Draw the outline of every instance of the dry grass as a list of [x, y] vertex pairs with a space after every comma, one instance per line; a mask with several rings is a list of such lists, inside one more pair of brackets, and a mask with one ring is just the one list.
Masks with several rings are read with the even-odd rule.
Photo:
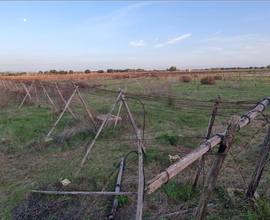
[[215, 85], [216, 84], [215, 77], [211, 76], [207, 76], [203, 78], [202, 78], [200, 82], [202, 83], [200, 84], [211, 85]]

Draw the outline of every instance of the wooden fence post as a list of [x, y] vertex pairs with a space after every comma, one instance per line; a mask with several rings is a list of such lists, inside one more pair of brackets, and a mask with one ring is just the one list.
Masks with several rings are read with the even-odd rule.
[[[206, 142], [210, 137], [210, 136], [214, 122], [215, 118], [221, 98], [221, 95], [219, 94], [216, 99], [213, 110], [212, 109], [212, 114], [210, 118], [206, 134], [205, 139]], [[201, 156], [199, 160], [198, 167], [196, 171], [194, 180], [193, 185], [193, 187], [196, 187], [197, 183], [198, 180], [203, 166], [204, 160], [204, 156]]]
[[43, 89], [44, 94], [45, 94], [51, 103], [52, 105], [55, 109], [58, 114], [59, 112], [59, 111], [57, 107], [55, 105], [47, 92], [45, 88], [41, 82], [39, 82]]
[[[90, 112], [90, 111], [84, 100], [81, 95], [78, 89], [77, 92], [77, 93], [79, 97], [87, 112], [89, 117], [90, 117], [91, 120], [94, 126], [95, 130], [97, 130], [97, 128], [94, 120], [91, 113]], [[73, 87], [75, 88], [76, 86], [74, 82], [72, 82]]]
[[92, 142], [88, 148], [86, 153], [82, 161], [81, 162], [81, 163], [78, 170], [77, 171], [75, 175], [75, 179], [77, 177], [88, 155], [96, 140], [100, 134], [103, 128], [107, 121], [110, 116], [111, 113], [115, 107], [119, 99], [120, 99], [123, 92], [123, 90], [119, 90], [119, 94], [117, 98], [116, 99], [115, 103], [113, 104], [106, 117], [103, 121], [101, 125]]
[[[57, 84], [58, 83], [54, 83], [58, 92], [58, 93], [65, 105], [67, 104], [67, 103], [61, 93]], [[76, 119], [76, 117], [73, 113], [69, 106], [67, 107], [73, 118]]]
[[144, 181], [143, 164], [143, 159], [142, 146], [142, 142], [141, 137], [140, 130], [138, 130], [138, 135], [137, 133], [138, 139], [138, 163], [139, 177], [138, 192], [137, 205], [136, 220], [141, 220], [142, 218], [143, 209], [144, 185]]
[[261, 149], [259, 157], [256, 165], [255, 170], [253, 174], [248, 188], [245, 193], [245, 199], [248, 199], [254, 196], [254, 194], [256, 191], [260, 181], [264, 168], [269, 159], [270, 147], [270, 125], [269, 127], [264, 140], [261, 146]]
[[46, 141], [47, 140], [56, 126], [59, 122], [66, 110], [70, 103], [78, 88], [78, 85], [74, 90], [74, 92], [73, 92], [65, 106], [65, 107], [57, 120], [50, 131], [49, 132], [46, 137]]
[[32, 88], [32, 86], [33, 86], [35, 81], [33, 81], [28, 91], [28, 89], [27, 89], [24, 83], [20, 80], [21, 85], [22, 85], [26, 92], [26, 94], [23, 100], [18, 109], [20, 109], [23, 104], [25, 101], [28, 95], [30, 99], [33, 100], [30, 94], [30, 92]]
[[[117, 115], [115, 122], [114, 129], [116, 127], [118, 120], [118, 119], [120, 112], [123, 102], [122, 100], [120, 103], [120, 104]], [[124, 95], [127, 89], [127, 86], [124, 91]]]
[[232, 116], [229, 123], [226, 133], [219, 147], [219, 149], [214, 161], [208, 177], [205, 183], [205, 185], [202, 194], [200, 198], [199, 204], [195, 214], [195, 220], [201, 220], [205, 217], [207, 205], [210, 199], [218, 177], [220, 170], [229, 150], [233, 143], [235, 139], [236, 133], [239, 129], [239, 125], [241, 118], [238, 116]]

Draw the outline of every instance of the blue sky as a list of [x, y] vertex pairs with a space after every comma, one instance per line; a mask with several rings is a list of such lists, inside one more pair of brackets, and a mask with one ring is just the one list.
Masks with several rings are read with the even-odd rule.
[[270, 2], [235, 1], [191, 1], [187, 2], [183, 1], [99, 1], [28, 1], [24, 2], [18, 1], [5, 2], [0, 1], [0, 71], [25, 71], [30, 72], [52, 70], [50, 69], [82, 71], [86, 69], [94, 70], [111, 68], [116, 69], [134, 68], [155, 69], [164, 69], [174, 66], [180, 69], [194, 68], [263, 66], [270, 65], [270, 30], [269, 26], [270, 20]]

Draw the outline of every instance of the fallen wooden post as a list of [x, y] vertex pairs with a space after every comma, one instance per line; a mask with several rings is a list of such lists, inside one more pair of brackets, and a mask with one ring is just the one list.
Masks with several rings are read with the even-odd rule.
[[[117, 182], [115, 190], [116, 193], [120, 192], [121, 182], [123, 170], [124, 164], [124, 158], [121, 158], [121, 162], [120, 164], [119, 171], [118, 175]], [[119, 198], [115, 197], [113, 203], [113, 204], [109, 218], [109, 220], [111, 220], [115, 219], [116, 210], [118, 205], [118, 199]]]
[[33, 100], [30, 94], [30, 92], [32, 88], [32, 86], [33, 86], [35, 81], [33, 81], [28, 91], [28, 89], [27, 89], [24, 83], [20, 80], [21, 85], [22, 85], [26, 92], [26, 94], [23, 100], [18, 109], [20, 109], [23, 104], [25, 101], [27, 97], [27, 96], [32, 100]]
[[[153, 178], [147, 182], [147, 194], [151, 194], [152, 193], [165, 183], [175, 176], [187, 167], [198, 159], [212, 148], [221, 142], [221, 137], [224, 137], [226, 130], [223, 131], [215, 135], [207, 141], [190, 153], [188, 154], [180, 160], [169, 167], [164, 171], [159, 174], [158, 174]], [[239, 124], [239, 130], [246, 125], [251, 121], [262, 111], [268, 106], [270, 102], [270, 98], [266, 98], [246, 115], [242, 116], [241, 120]]]
[[51, 103], [52, 105], [55, 109], [58, 114], [59, 112], [59, 111], [57, 107], [55, 105], [47, 92], [45, 88], [41, 82], [39, 82], [43, 89], [43, 91], [45, 95], [46, 97], [47, 95], [47, 97]]
[[115, 196], [119, 195], [122, 196], [126, 196], [137, 195], [137, 192], [93, 192], [75, 191], [47, 191], [35, 190], [30, 191], [33, 193], [50, 194], [68, 195], [100, 195]]
[[[89, 117], [90, 117], [91, 120], [94, 126], [95, 130], [97, 130], [97, 128], [94, 120], [91, 113], [90, 112], [90, 111], [84, 100], [81, 95], [78, 89], [77, 92], [77, 93], [82, 103], [86, 109], [87, 112]], [[76, 86], [74, 82], [72, 82], [73, 87], [75, 88]]]
[[229, 123], [226, 134], [225, 135], [219, 147], [219, 149], [216, 156], [215, 157], [211, 170], [209, 171], [209, 175], [205, 183], [203, 190], [195, 215], [195, 220], [200, 220], [204, 219], [206, 212], [207, 205], [211, 197], [217, 180], [223, 163], [234, 141], [239, 127], [238, 126], [241, 119], [239, 116], [232, 116]]
[[86, 153], [82, 161], [81, 162], [81, 163], [78, 170], [75, 175], [75, 179], [77, 177], [87, 157], [92, 147], [93, 147], [96, 140], [100, 134], [106, 122], [110, 116], [111, 113], [115, 107], [115, 106], [120, 98], [123, 92], [123, 90], [119, 90], [119, 94], [118, 97], [117, 97], [115, 102], [112, 106], [107, 115], [107, 116], [101, 125], [92, 142], [88, 148]]
[[47, 140], [56, 126], [59, 122], [66, 110], [70, 103], [78, 88], [78, 85], [74, 90], [74, 92], [73, 92], [65, 106], [65, 107], [57, 120], [50, 131], [49, 132], [46, 137], [46, 141]]
[[[205, 139], [206, 142], [210, 137], [211, 133], [215, 118], [221, 98], [221, 95], [219, 94], [216, 99], [214, 107], [212, 111], [212, 114], [210, 118], [206, 134]], [[204, 160], [204, 156], [201, 156], [198, 163], [198, 167], [195, 173], [194, 181], [193, 183], [193, 187], [196, 187], [197, 183], [198, 180], [203, 166]]]
[[[61, 93], [57, 84], [58, 83], [54, 83], [56, 87], [58, 93], [62, 100], [65, 104], [66, 106], [67, 103]], [[76, 117], [73, 113], [69, 106], [67, 107], [73, 118], [76, 119]]]
[[255, 170], [253, 174], [250, 182], [248, 188], [245, 193], [245, 199], [248, 199], [253, 197], [256, 191], [260, 181], [264, 168], [266, 164], [269, 160], [270, 146], [270, 126], [269, 126], [264, 140], [261, 146], [261, 149], [259, 157], [256, 165]]
[[144, 180], [143, 163], [143, 159], [142, 146], [142, 142], [141, 137], [140, 130], [138, 130], [138, 135], [137, 133], [138, 139], [138, 165], [139, 177], [138, 190], [137, 207], [136, 216], [136, 220], [141, 220], [142, 218], [143, 209], [144, 191]]

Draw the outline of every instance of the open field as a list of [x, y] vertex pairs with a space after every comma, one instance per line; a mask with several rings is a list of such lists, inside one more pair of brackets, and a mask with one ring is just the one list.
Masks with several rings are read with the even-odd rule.
[[[215, 101], [218, 94], [222, 95], [211, 136], [226, 128], [231, 116], [236, 115], [241, 116], [246, 114], [265, 98], [269, 97], [270, 73], [265, 71], [262, 72], [218, 72], [212, 74], [222, 76], [214, 85], [204, 85], [200, 83], [201, 78], [209, 74], [191, 74], [191, 82], [185, 84], [181, 79], [181, 75], [190, 75], [189, 73], [170, 74], [166, 73], [132, 74], [100, 74], [57, 76], [0, 78], [1, 95], [0, 102], [0, 167], [0, 219], [107, 219], [110, 213], [114, 196], [50, 195], [31, 194], [31, 190], [94, 191], [115, 191], [118, 168], [122, 157], [137, 149], [137, 140], [124, 107], [119, 115], [122, 119], [115, 128], [111, 122], [102, 131], [77, 178], [74, 177], [85, 154], [85, 147], [93, 138], [96, 132], [87, 112], [76, 94], [69, 106], [76, 117], [76, 121], [67, 110], [51, 134], [52, 141], [45, 142], [46, 136], [58, 118], [65, 105], [57, 92], [54, 82], [58, 83], [59, 89], [67, 101], [74, 90], [71, 79], [75, 81], [98, 127], [101, 123], [95, 116], [108, 113], [118, 94], [118, 88], [126, 89], [127, 103], [138, 128], [144, 130], [144, 138], [143, 143], [147, 150], [147, 156], [143, 156], [146, 182], [166, 168], [170, 166], [169, 155], [185, 156], [200, 145], [203, 141]], [[239, 131], [232, 148], [224, 163], [224, 168], [219, 177], [210, 203], [214, 205], [209, 207], [206, 219], [270, 219], [270, 184], [269, 163], [265, 169], [258, 190], [260, 197], [256, 207], [253, 202], [245, 202], [239, 197], [234, 205], [227, 194], [227, 188], [245, 189], [251, 178], [259, 153], [259, 145], [263, 141], [268, 125], [261, 127], [266, 123], [263, 115], [259, 115], [248, 125]], [[200, 197], [200, 192], [217, 150], [216, 147], [206, 154], [204, 168], [196, 189], [192, 189], [189, 183], [193, 178], [197, 165], [197, 161], [150, 195], [145, 195], [143, 214], [143, 219], [167, 219], [161, 215], [196, 207]], [[138, 159], [136, 154], [131, 154], [127, 157], [121, 187], [122, 192], [136, 192], [138, 185]], [[116, 215], [117, 219], [135, 219], [137, 202], [137, 196], [118, 196], [119, 204]], [[29, 90], [33, 80], [37, 80], [30, 92], [32, 100], [28, 97], [23, 105], [18, 109], [26, 93], [19, 81], [21, 78]], [[193, 211], [181, 216], [166, 218], [169, 219], [193, 219]], [[58, 181], [68, 178], [72, 183], [63, 189]], [[56, 107], [52, 106], [39, 82], [42, 83]], [[119, 101], [112, 113], [117, 116]], [[264, 115], [269, 117], [269, 107], [264, 110]], [[138, 99], [144, 104], [145, 113], [140, 102], [132, 98]], [[238, 155], [234, 161], [233, 155]]]

